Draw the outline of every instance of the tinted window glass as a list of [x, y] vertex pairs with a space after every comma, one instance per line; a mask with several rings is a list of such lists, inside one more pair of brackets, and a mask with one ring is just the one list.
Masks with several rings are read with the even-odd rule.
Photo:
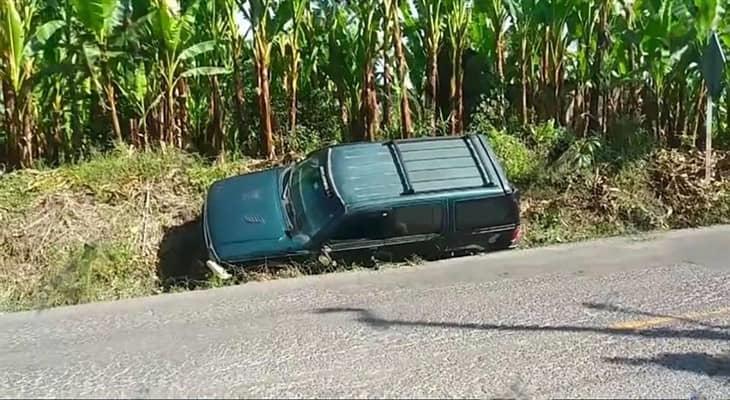
[[289, 178], [289, 186], [288, 195], [291, 202], [290, 217], [293, 217], [295, 226], [302, 232], [310, 236], [317, 234], [319, 230], [333, 219], [340, 210], [341, 206], [336, 198], [327, 196], [323, 187], [323, 178], [320, 172], [320, 159], [316, 156], [303, 161], [292, 168]]
[[356, 216], [352, 216], [342, 223], [336, 234], [332, 235], [332, 240], [353, 240], [362, 239], [377, 240], [403, 236], [437, 233], [441, 232], [442, 218], [442, 207], [438, 205], [421, 205], [416, 206], [397, 208], [388, 214], [376, 213]]
[[460, 231], [468, 231], [516, 223], [517, 221], [514, 204], [508, 197], [501, 196], [492, 198], [456, 202], [455, 207], [456, 230]]
[[373, 214], [351, 216], [342, 222], [334, 235], [332, 235], [332, 240], [336, 241], [347, 240], [355, 240], [360, 239], [375, 240], [384, 238], [386, 234], [386, 218], [379, 213]]
[[438, 233], [441, 231], [442, 219], [442, 207], [439, 205], [421, 205], [417, 206], [404, 207], [395, 209], [390, 217], [390, 228], [388, 234], [389, 237], [394, 237], [414, 235]]

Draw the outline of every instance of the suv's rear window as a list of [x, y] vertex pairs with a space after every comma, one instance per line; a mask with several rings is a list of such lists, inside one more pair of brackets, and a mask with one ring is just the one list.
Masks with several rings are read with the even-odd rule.
[[517, 222], [517, 216], [514, 202], [508, 196], [500, 196], [489, 198], [461, 201], [455, 202], [455, 218], [457, 231], [472, 231], [492, 227], [512, 224]]

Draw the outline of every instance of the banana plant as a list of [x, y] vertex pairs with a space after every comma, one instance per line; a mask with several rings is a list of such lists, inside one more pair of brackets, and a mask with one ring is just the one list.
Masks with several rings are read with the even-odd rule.
[[110, 39], [121, 22], [121, 5], [120, 0], [70, 0], [77, 20], [84, 26], [88, 34], [82, 36], [82, 46], [88, 72], [97, 91], [102, 94], [106, 101], [112, 124], [112, 128], [117, 140], [122, 141], [122, 133], [117, 110], [117, 103], [114, 80], [111, 69], [115, 59], [123, 55], [122, 51], [110, 47]]
[[473, 20], [475, 21], [470, 26], [472, 41], [486, 55], [495, 60], [495, 69], [500, 82], [503, 82], [505, 78], [505, 60], [507, 48], [507, 36], [509, 29], [509, 13], [503, 0], [486, 0], [475, 2]]
[[322, 37], [326, 38], [322, 44], [327, 50], [322, 54], [327, 58], [320, 61], [322, 70], [334, 88], [334, 92], [339, 105], [343, 131], [348, 133], [346, 140], [356, 140], [360, 136], [351, 128], [356, 124], [360, 107], [358, 65], [356, 50], [359, 42], [355, 16], [345, 7], [334, 1], [322, 1], [314, 18], [315, 37]]
[[438, 56], [443, 44], [444, 30], [444, 25], [443, 0], [415, 0], [414, 4], [418, 14], [420, 28], [419, 35], [424, 46], [427, 60], [426, 65], [427, 85], [427, 106], [430, 110], [429, 121], [430, 128], [432, 136], [436, 134], [436, 112], [438, 80]]
[[[697, 21], [694, 25], [695, 31], [695, 36], [697, 64], [701, 63], [700, 58], [707, 46], [710, 36], [713, 32], [717, 32], [722, 37], [728, 27], [723, 24], [725, 20], [725, 11], [726, 1], [718, 0], [694, 0], [694, 17]], [[720, 104], [719, 99], [716, 99], [717, 104]], [[704, 87], [704, 79], [702, 84]]]
[[512, 36], [517, 43], [519, 68], [521, 92], [520, 107], [522, 124], [527, 126], [529, 115], [529, 110], [528, 95], [531, 91], [531, 76], [533, 67], [532, 52], [534, 43], [531, 40], [531, 36], [535, 29], [535, 18], [534, 11], [536, 7], [536, 0], [505, 0], [510, 14], [510, 23], [512, 27]]
[[6, 153], [12, 167], [30, 167], [39, 151], [34, 144], [38, 141], [34, 136], [35, 129], [33, 92], [37, 76], [37, 67], [36, 63], [40, 50], [54, 33], [63, 26], [63, 22], [58, 20], [49, 21], [38, 27], [32, 26], [37, 9], [35, 1], [0, 0], [0, 84], [3, 92], [4, 124], [8, 135]]
[[271, 103], [270, 83], [271, 55], [276, 34], [282, 29], [276, 17], [279, 4], [276, 0], [237, 0], [240, 10], [251, 26], [253, 37], [253, 53], [256, 67], [258, 100], [261, 128], [261, 141], [264, 155], [269, 159], [275, 158], [276, 154], [273, 131], [274, 121], [273, 111]]
[[413, 134], [413, 125], [407, 85], [408, 79], [408, 65], [403, 44], [402, 25], [400, 13], [401, 4], [401, 0], [383, 0], [385, 9], [385, 19], [391, 28], [392, 40], [396, 60], [398, 68], [398, 86], [400, 94], [400, 104], [401, 134], [403, 138], [410, 138]]
[[250, 27], [246, 30], [240, 21], [236, 17], [239, 9], [235, 0], [223, 0], [222, 3], [224, 26], [222, 33], [228, 52], [227, 62], [225, 64], [231, 66], [233, 83], [232, 84], [234, 93], [233, 100], [235, 120], [234, 125], [236, 128], [238, 137], [242, 137], [246, 132], [245, 100], [244, 93], [245, 86], [244, 77], [243, 59], [246, 46], [244, 39], [250, 31]]
[[152, 31], [160, 44], [158, 56], [159, 63], [158, 68], [163, 84], [163, 92], [152, 102], [151, 106], [161, 105], [163, 120], [161, 143], [170, 143], [181, 148], [184, 144], [188, 122], [185, 101], [188, 93], [187, 80], [198, 77], [219, 75], [230, 73], [227, 69], [217, 66], [187, 66], [193, 63], [198, 56], [215, 50], [217, 43], [213, 40], [195, 42], [194, 27], [195, 14], [199, 3], [196, 1], [183, 12], [176, 0], [155, 0], [152, 22]]
[[324, 66], [325, 73], [334, 84], [341, 108], [342, 119], [349, 133], [349, 141], [374, 140], [378, 132], [379, 116], [375, 77], [375, 59], [381, 47], [378, 37], [382, 11], [375, 0], [366, 0], [347, 7], [336, 1], [324, 1], [322, 14], [319, 19], [318, 28], [327, 37], [328, 59]]
[[310, 0], [291, 0], [283, 3], [278, 16], [284, 23], [284, 30], [277, 36], [276, 41], [281, 54], [282, 59], [286, 60], [286, 69], [285, 88], [289, 98], [289, 131], [292, 139], [296, 135], [297, 121], [297, 97], [302, 59], [301, 53], [303, 41], [311, 31], [312, 27], [312, 16], [310, 10]]
[[[486, 74], [495, 77], [493, 86], [497, 91], [495, 95], [497, 104], [503, 104], [506, 99], [505, 95], [508, 84], [506, 80], [505, 68], [507, 49], [507, 42], [510, 25], [508, 12], [504, 0], [487, 0], [475, 2], [473, 15], [469, 31], [472, 48], [485, 60], [493, 60], [493, 65]], [[504, 120], [506, 109], [500, 106], [497, 111], [501, 120]]]
[[469, 44], [468, 30], [471, 22], [472, 10], [470, 4], [465, 0], [451, 0], [447, 2], [447, 28], [449, 44], [451, 49], [452, 74], [451, 81], [451, 100], [452, 104], [451, 121], [451, 134], [455, 135], [459, 134], [463, 131], [464, 113], [463, 86], [463, 54]]
[[[570, 40], [568, 29], [569, 20], [574, 19], [580, 0], [538, 0], [534, 11], [538, 29], [538, 42], [540, 46], [541, 64], [539, 77], [540, 85], [540, 100], [539, 104], [542, 116], [546, 119], [551, 118], [564, 123], [562, 110], [565, 62], [567, 57], [567, 47]], [[600, 0], [604, 3], [608, 0]]]
[[651, 110], [647, 109], [648, 119], [652, 123], [655, 136], [659, 140], [663, 135], [662, 122], [665, 117], [667, 105], [665, 94], [671, 82], [672, 75], [684, 75], [687, 71], [682, 66], [688, 64], [682, 61], [691, 49], [692, 42], [690, 37], [691, 29], [684, 21], [688, 16], [688, 11], [685, 4], [669, 0], [648, 0], [641, 3], [640, 29], [643, 33], [641, 38], [640, 49], [642, 56], [642, 68], [648, 78], [646, 84], [647, 92], [653, 96]]
[[375, 59], [380, 47], [378, 39], [378, 30], [382, 16], [380, 13], [381, 9], [377, 5], [377, 0], [365, 0], [357, 3], [354, 9], [358, 23], [359, 41], [360, 45], [356, 47], [356, 52], [361, 75], [360, 88], [360, 104], [359, 121], [354, 131], [360, 131], [363, 140], [374, 141], [377, 135], [379, 126], [379, 117], [375, 75]]

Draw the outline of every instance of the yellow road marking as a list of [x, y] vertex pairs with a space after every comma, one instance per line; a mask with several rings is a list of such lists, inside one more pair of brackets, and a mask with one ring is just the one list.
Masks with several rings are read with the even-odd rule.
[[694, 320], [726, 314], [730, 313], [730, 307], [727, 307], [712, 311], [699, 312], [676, 316], [674, 317], [661, 317], [644, 320], [634, 320], [621, 322], [611, 326], [611, 329], [632, 330], [637, 330], [646, 329], [662, 325], [678, 322], [682, 322], [682, 320]]

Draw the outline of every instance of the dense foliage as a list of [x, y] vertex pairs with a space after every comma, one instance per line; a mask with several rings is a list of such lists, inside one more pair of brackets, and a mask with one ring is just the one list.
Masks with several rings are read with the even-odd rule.
[[[290, 150], [306, 150], [325, 141], [458, 133], [474, 125], [475, 110], [484, 105], [478, 123], [512, 134], [546, 122], [559, 126], [590, 147], [590, 138], [621, 138], [626, 146], [648, 141], [666, 147], [702, 147], [706, 90], [700, 74], [700, 56], [713, 29], [719, 33], [725, 46], [730, 48], [730, 27], [725, 16], [726, 0], [221, 0], [0, 0], [0, 161], [13, 168], [72, 161], [97, 148], [106, 148], [118, 140], [139, 148], [165, 146], [185, 148], [216, 157], [236, 150], [272, 158]], [[730, 96], [719, 99], [718, 134], [721, 145], [730, 138]], [[513, 140], [502, 138], [500, 145], [514, 147]]]

